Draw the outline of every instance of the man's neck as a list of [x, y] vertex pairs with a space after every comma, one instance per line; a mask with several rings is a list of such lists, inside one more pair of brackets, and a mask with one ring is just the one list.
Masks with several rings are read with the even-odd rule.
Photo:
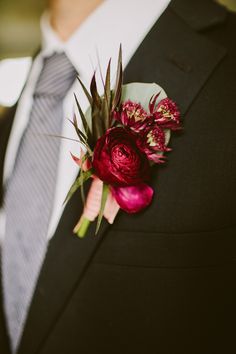
[[49, 0], [50, 20], [51, 24], [53, 28], [61, 39], [61, 40], [66, 41], [81, 24], [104, 0]]

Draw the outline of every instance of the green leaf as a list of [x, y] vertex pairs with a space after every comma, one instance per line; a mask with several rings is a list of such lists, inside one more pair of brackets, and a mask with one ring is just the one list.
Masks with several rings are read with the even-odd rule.
[[111, 95], [111, 86], [110, 82], [111, 76], [111, 60], [110, 58], [108, 65], [106, 73], [105, 88], [105, 92], [108, 102]]
[[90, 89], [92, 97], [93, 100], [92, 105], [95, 105], [99, 110], [101, 107], [101, 99], [98, 93], [97, 88], [96, 79], [95, 74], [94, 74], [91, 81]]
[[149, 109], [149, 104], [151, 97], [155, 95], [160, 92], [160, 95], [158, 96], [157, 103], [161, 101], [163, 99], [167, 97], [166, 93], [165, 92], [160, 86], [154, 83], [130, 83], [132, 84], [123, 85], [122, 89], [122, 93], [121, 102], [126, 102], [124, 101], [130, 100], [134, 102], [140, 103], [144, 108], [147, 112]]
[[112, 111], [119, 105], [121, 97], [122, 91], [123, 76], [122, 59], [122, 47], [120, 46], [118, 62], [117, 71], [116, 82], [114, 91], [114, 95], [112, 105]]
[[78, 127], [78, 123], [77, 120], [76, 115], [74, 115], [73, 120], [73, 122], [72, 122], [75, 128], [77, 133], [79, 136], [80, 138], [81, 136], [86, 143], [87, 141], [87, 137], [85, 133]]
[[[88, 124], [85, 116], [82, 110], [77, 98], [75, 94], [74, 95], [77, 107], [79, 111], [79, 112], [82, 122], [84, 129], [88, 142], [88, 144], [92, 143], [92, 135]], [[78, 129], [78, 125], [76, 121], [76, 125]]]
[[167, 129], [163, 132], [165, 132], [165, 144], [168, 145], [171, 137], [171, 130], [169, 129]]
[[68, 119], [71, 124], [73, 125], [80, 140], [79, 142], [83, 145], [84, 145], [87, 150], [91, 156], [92, 154], [92, 149], [90, 144], [88, 144], [87, 138], [83, 132], [78, 128], [77, 119], [76, 121], [76, 117], [75, 115], [72, 122], [70, 119]]
[[45, 136], [53, 138], [57, 138], [67, 140], [76, 142], [80, 143], [80, 140], [76, 139], [69, 138], [61, 135], [47, 134], [42, 134]]
[[110, 126], [110, 117], [111, 99], [111, 60], [109, 60], [109, 63], [107, 68], [105, 84], [104, 91], [104, 113], [105, 129], [108, 129]]
[[102, 100], [99, 95], [97, 89], [95, 74], [94, 75], [92, 79], [90, 88], [93, 99], [93, 103], [91, 108], [92, 126], [92, 132], [94, 140], [95, 141], [97, 141], [104, 133], [105, 129], [104, 122], [102, 119]]
[[107, 199], [109, 192], [109, 185], [103, 183], [103, 189], [102, 194], [101, 205], [98, 217], [98, 218], [96, 229], [95, 234], [96, 236], [100, 228], [101, 223], [103, 216], [104, 211]]
[[90, 104], [91, 106], [92, 104], [92, 97], [89, 93], [82, 81], [81, 81], [79, 77], [77, 77], [78, 80], [87, 98]]
[[83, 165], [88, 158], [88, 156], [86, 153], [82, 158], [82, 160], [80, 174], [79, 178], [81, 179], [81, 197], [83, 204], [85, 204], [85, 200], [84, 185], [84, 179], [86, 178], [85, 173], [86, 175], [86, 171], [83, 170]]
[[111, 101], [111, 60], [109, 60], [109, 63], [107, 69], [106, 77], [104, 94], [105, 98], [106, 106], [106, 110], [105, 125], [106, 129], [110, 128], [110, 119]]
[[83, 132], [78, 128], [77, 119], [76, 121], [76, 117], [74, 114], [73, 121], [70, 119], [67, 120], [73, 125], [80, 140], [82, 140], [82, 142], [86, 142], [87, 138]]
[[[93, 172], [93, 171], [91, 168], [90, 170], [83, 172], [83, 180], [81, 180], [81, 176], [80, 174], [79, 176], [72, 185], [67, 195], [63, 204], [64, 204], [70, 200], [73, 195], [81, 185], [82, 184], [86, 181], [92, 176]], [[80, 171], [80, 173], [81, 175], [82, 168]]]
[[104, 127], [104, 123], [101, 118], [101, 114], [102, 112], [98, 108], [93, 106], [92, 109], [92, 120], [93, 136], [95, 141], [96, 141], [103, 135], [105, 131]]

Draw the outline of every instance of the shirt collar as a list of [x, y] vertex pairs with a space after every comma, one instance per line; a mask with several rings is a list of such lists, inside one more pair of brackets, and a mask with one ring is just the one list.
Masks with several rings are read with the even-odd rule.
[[171, 0], [147, 0], [143, 1], [131, 0], [105, 0], [82, 24], [66, 42], [62, 42], [50, 25], [49, 14], [45, 13], [42, 17], [41, 21], [42, 41], [42, 55], [48, 56], [55, 52], [59, 52], [64, 51], [78, 72], [85, 84], [88, 85], [94, 72], [101, 71], [104, 78], [107, 65], [110, 58], [112, 59], [112, 67], [111, 76], [114, 80], [117, 62], [119, 46], [122, 44], [123, 52], [123, 61], [124, 67], [126, 66], [136, 50], [154, 24], [169, 4]]

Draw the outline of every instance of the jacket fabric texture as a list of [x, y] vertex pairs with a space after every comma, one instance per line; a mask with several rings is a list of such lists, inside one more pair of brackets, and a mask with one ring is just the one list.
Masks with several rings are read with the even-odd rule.
[[[236, 48], [235, 44], [236, 16], [211, 0], [173, 0], [138, 49], [125, 71], [125, 82], [157, 82], [180, 107], [183, 120], [184, 131], [172, 135], [171, 142], [172, 152], [168, 154], [168, 162], [164, 165], [153, 168], [152, 185], [156, 193], [152, 205], [140, 214], [129, 215], [121, 211], [112, 227], [104, 221], [98, 236], [94, 238], [94, 227], [90, 229], [88, 236], [81, 241], [71, 233], [83, 207], [79, 192], [75, 194], [66, 207], [55, 234], [51, 240], [29, 313], [18, 354], [136, 354], [140, 353], [157, 354], [213, 354], [232, 353], [235, 346], [236, 290], [236, 227], [235, 223], [236, 177], [236, 98]], [[3, 163], [8, 139], [16, 107], [11, 107], [0, 119], [0, 195], [3, 202], [4, 189], [2, 185]], [[0, 354], [10, 354], [2, 306], [0, 310]]]

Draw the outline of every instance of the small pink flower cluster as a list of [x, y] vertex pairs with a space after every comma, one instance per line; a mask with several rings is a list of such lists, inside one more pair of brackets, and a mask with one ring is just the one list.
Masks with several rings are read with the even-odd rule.
[[141, 104], [128, 101], [122, 104], [119, 112], [115, 112], [114, 118], [125, 127], [138, 134], [137, 143], [140, 150], [145, 153], [149, 160], [153, 161], [155, 163], [163, 163], [163, 153], [172, 150], [166, 146], [166, 135], [165, 133], [167, 129], [174, 130], [180, 129], [180, 112], [175, 102], [168, 98], [163, 99], [156, 105], [157, 97], [158, 99], [160, 93], [153, 98], [151, 98], [149, 105], [149, 113], [145, 111]]

